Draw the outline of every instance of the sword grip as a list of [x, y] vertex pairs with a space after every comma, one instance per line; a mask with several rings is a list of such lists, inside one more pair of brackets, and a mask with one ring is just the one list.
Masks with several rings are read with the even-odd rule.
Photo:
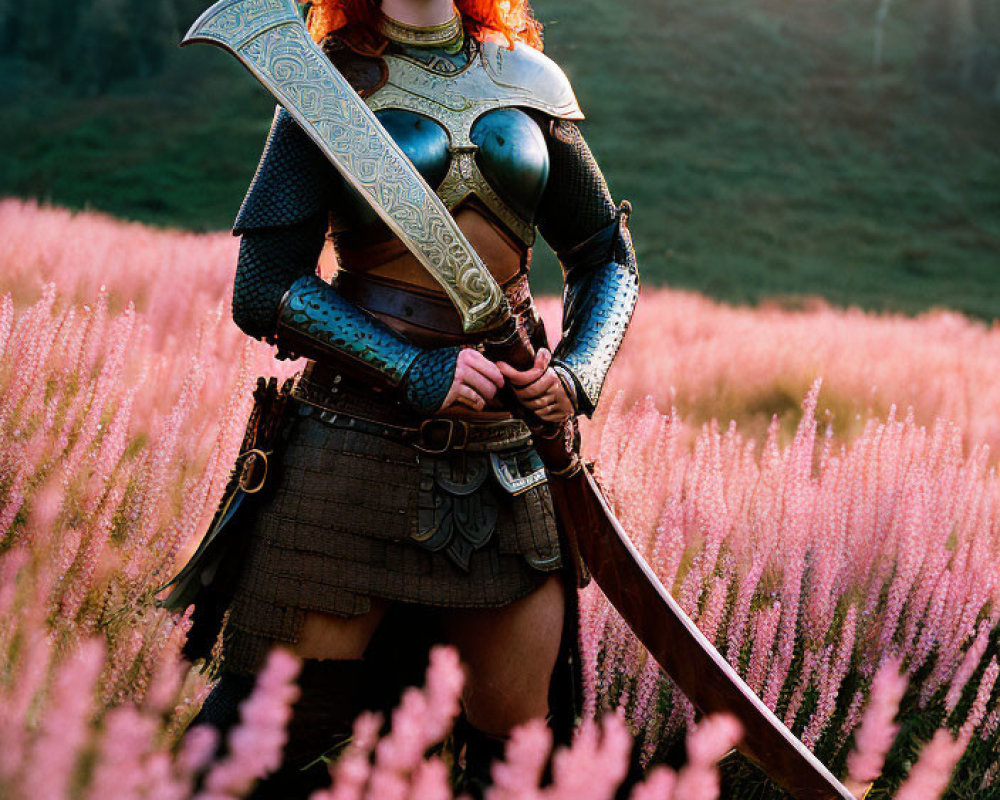
[[[509, 386], [505, 386], [498, 394], [507, 409], [527, 423], [534, 437], [536, 448], [549, 472], [564, 474], [575, 470], [580, 463], [576, 448], [575, 430], [570, 419], [556, 424], [544, 421], [520, 404]], [[484, 354], [493, 361], [504, 361], [522, 371], [532, 368], [536, 352], [523, 326], [517, 324], [516, 318], [510, 317], [507, 324], [500, 330], [498, 336], [487, 340], [484, 345]]]

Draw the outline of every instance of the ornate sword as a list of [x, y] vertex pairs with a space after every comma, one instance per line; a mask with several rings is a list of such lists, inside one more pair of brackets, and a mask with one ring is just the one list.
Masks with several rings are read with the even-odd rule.
[[[220, 0], [198, 18], [181, 43], [204, 42], [234, 54], [289, 112], [348, 182], [355, 187], [454, 301], [468, 332], [500, 331], [489, 351], [523, 370], [532, 365], [534, 354], [524, 337], [514, 335], [511, 308], [502, 292], [443, 204], [368, 107], [308, 35], [293, 0]], [[685, 614], [635, 548], [604, 499], [598, 484], [579, 459], [565, 425], [555, 429], [536, 428], [538, 449], [549, 470], [553, 493], [565, 535], [575, 543], [599, 586], [667, 674], [702, 712], [728, 711], [740, 720], [745, 733], [739, 749], [798, 800], [854, 800], [853, 796], [786, 727], [752, 691]]]
[[235, 55], [276, 99], [282, 104], [349, 183], [367, 200], [374, 210], [445, 290], [461, 316], [465, 332], [480, 332], [496, 328], [510, 316], [509, 304], [501, 289], [442, 202], [370, 110], [306, 32], [294, 0], [221, 0], [206, 10], [192, 26], [180, 44], [203, 43], [215, 45]]

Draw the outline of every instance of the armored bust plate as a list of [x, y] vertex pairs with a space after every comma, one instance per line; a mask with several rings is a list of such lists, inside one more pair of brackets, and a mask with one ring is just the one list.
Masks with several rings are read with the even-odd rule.
[[402, 54], [385, 54], [388, 73], [387, 81], [366, 100], [373, 111], [402, 110], [426, 116], [441, 125], [448, 134], [451, 158], [447, 174], [436, 191], [451, 211], [471, 195], [475, 196], [528, 246], [534, 241], [533, 224], [500, 196], [484, 175], [475, 158], [480, 146], [474, 141], [473, 128], [489, 112], [504, 109], [531, 109], [556, 118], [578, 120], [584, 118], [568, 80], [557, 65], [538, 51], [519, 43], [511, 50], [489, 41], [480, 43], [472, 42], [469, 62], [457, 71], [442, 72], [425, 63]]

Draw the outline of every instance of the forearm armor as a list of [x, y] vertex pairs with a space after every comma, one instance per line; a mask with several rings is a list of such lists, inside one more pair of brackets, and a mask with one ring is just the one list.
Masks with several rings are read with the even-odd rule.
[[452, 383], [458, 352], [458, 347], [427, 349], [412, 344], [380, 321], [343, 298], [335, 288], [315, 275], [299, 277], [286, 292], [279, 306], [276, 337], [279, 348], [290, 356], [302, 355], [321, 361], [342, 363], [357, 373], [382, 382], [399, 391], [411, 406], [424, 413], [432, 413], [440, 407]]
[[550, 179], [537, 218], [539, 230], [558, 255], [564, 270], [563, 337], [554, 352], [553, 367], [569, 391], [578, 412], [590, 416], [595, 409], [608, 371], [619, 348], [637, 299], [639, 282], [634, 253], [627, 225], [630, 209], [627, 202], [616, 208], [605, 180], [578, 127], [573, 123], [560, 120], [551, 122], [548, 138], [551, 167]]
[[557, 371], [566, 370], [575, 385], [576, 403], [579, 412], [590, 416], [596, 407], [608, 372], [621, 344], [638, 299], [639, 276], [627, 221], [631, 209], [628, 203], [622, 203], [616, 220], [571, 250], [559, 254], [565, 277], [563, 300], [563, 335], [553, 354], [553, 365]]

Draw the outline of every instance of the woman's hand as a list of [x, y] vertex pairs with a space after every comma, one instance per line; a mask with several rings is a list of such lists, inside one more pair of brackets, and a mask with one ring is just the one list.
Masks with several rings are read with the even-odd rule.
[[519, 371], [503, 361], [495, 364], [510, 384], [517, 399], [524, 407], [532, 411], [543, 421], [558, 424], [574, 415], [575, 409], [564, 385], [550, 365], [552, 356], [548, 349], [542, 348], [536, 352], [534, 365], [526, 371]]
[[482, 410], [504, 384], [504, 378], [497, 366], [475, 349], [463, 348], [459, 353], [456, 364], [453, 383], [439, 411], [444, 411], [457, 406], [463, 406], [475, 410]]

